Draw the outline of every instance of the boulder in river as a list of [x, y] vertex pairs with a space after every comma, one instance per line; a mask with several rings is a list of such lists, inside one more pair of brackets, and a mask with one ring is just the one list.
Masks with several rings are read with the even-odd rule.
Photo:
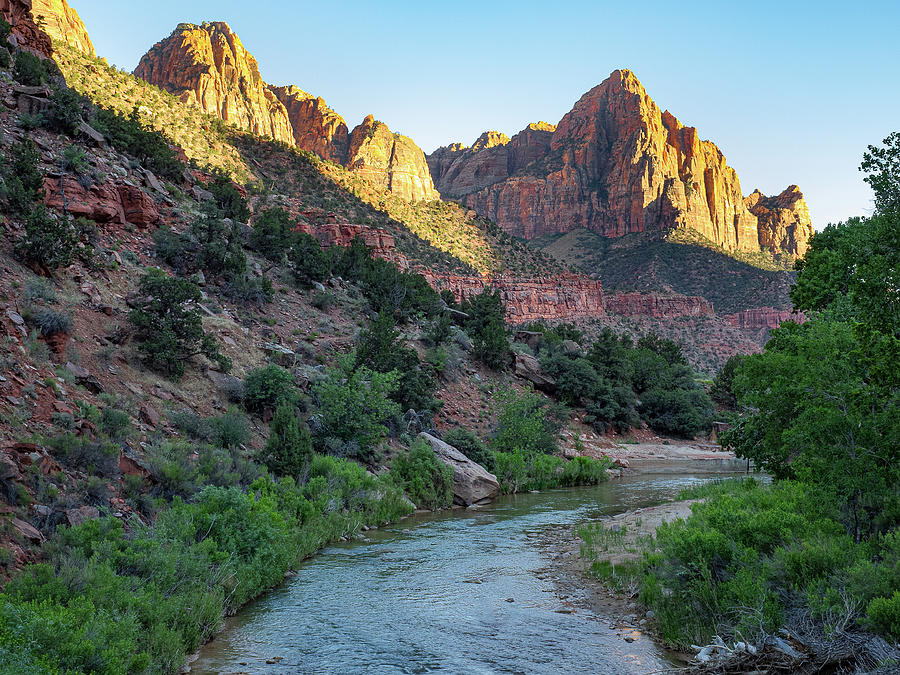
[[496, 498], [500, 492], [500, 487], [497, 478], [480, 465], [466, 457], [463, 453], [445, 442], [427, 433], [423, 432], [418, 435], [429, 443], [438, 459], [452, 468], [453, 472], [453, 483], [454, 503], [462, 505], [467, 507], [476, 503]]

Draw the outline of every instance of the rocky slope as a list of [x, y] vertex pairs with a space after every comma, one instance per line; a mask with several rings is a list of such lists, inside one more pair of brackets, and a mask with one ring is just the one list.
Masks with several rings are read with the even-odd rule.
[[758, 251], [761, 247], [797, 256], [805, 250], [812, 228], [802, 196], [796, 188], [774, 199], [779, 208], [755, 209], [744, 202], [738, 177], [714, 143], [701, 140], [696, 129], [682, 125], [670, 112], [660, 110], [631, 71], [615, 70], [608, 79], [585, 94], [557, 125], [531, 125], [509, 141], [465, 148], [458, 146], [442, 147], [428, 158], [438, 190], [497, 222], [506, 231], [526, 239], [583, 228], [611, 238], [639, 232], [658, 236], [680, 227], [692, 229], [719, 246], [732, 251]]
[[31, 14], [35, 21], [51, 39], [66, 43], [85, 54], [92, 56], [97, 56], [85, 25], [76, 11], [67, 4], [66, 0], [31, 0]]
[[199, 25], [183, 23], [167, 38], [156, 44], [141, 60], [135, 71], [135, 75], [176, 95], [184, 102], [191, 104], [244, 130], [285, 142], [351, 168], [375, 183], [411, 201], [439, 199], [422, 151], [409, 137], [392, 133], [386, 125], [369, 116], [350, 133], [342, 117], [326, 106], [322, 98], [315, 98], [294, 86], [274, 87], [263, 81], [256, 61], [225, 22], [212, 22]]

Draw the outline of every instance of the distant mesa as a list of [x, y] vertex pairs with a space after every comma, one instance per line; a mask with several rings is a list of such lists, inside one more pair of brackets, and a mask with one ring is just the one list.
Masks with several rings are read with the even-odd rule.
[[327, 106], [324, 100], [293, 86], [275, 87], [263, 81], [256, 61], [225, 22], [210, 22], [199, 25], [186, 23], [179, 24], [170, 36], [156, 44], [139, 62], [135, 75], [178, 96], [181, 100], [242, 129], [263, 136], [268, 136], [345, 166], [410, 201], [439, 199], [422, 150], [408, 137], [392, 133], [386, 125], [368, 117], [351, 132], [341, 116]]
[[662, 236], [678, 227], [692, 229], [729, 251], [768, 251], [798, 257], [805, 253], [813, 229], [803, 195], [795, 185], [776, 197], [766, 197], [757, 191], [744, 200], [738, 177], [715, 144], [700, 139], [696, 128], [683, 126], [671, 113], [659, 109], [630, 70], [616, 70], [602, 83], [585, 94], [555, 127], [545, 123], [532, 124], [508, 140], [498, 132], [486, 132], [470, 148], [459, 144], [439, 148], [427, 158], [437, 189], [446, 197], [455, 199], [499, 224], [508, 233], [527, 239], [584, 228], [610, 238], [635, 233]]

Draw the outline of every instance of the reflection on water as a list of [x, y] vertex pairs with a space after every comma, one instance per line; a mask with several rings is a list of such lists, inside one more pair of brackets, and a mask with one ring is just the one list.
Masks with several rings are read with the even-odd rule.
[[601, 618], [586, 611], [564, 614], [551, 582], [534, 575], [547, 561], [533, 545], [534, 534], [551, 525], [570, 525], [671, 499], [682, 488], [707, 480], [710, 476], [641, 475], [595, 487], [506, 497], [484, 508], [411, 518], [391, 527], [367, 533], [367, 541], [331, 546], [304, 564], [288, 583], [247, 608], [201, 654], [192, 673], [560, 673], [646, 673], [670, 667], [660, 650], [646, 637], [629, 644], [616, 635]]

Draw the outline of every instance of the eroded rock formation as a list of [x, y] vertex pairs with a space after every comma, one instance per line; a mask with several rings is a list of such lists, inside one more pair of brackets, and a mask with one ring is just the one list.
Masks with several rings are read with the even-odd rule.
[[12, 28], [10, 43], [13, 48], [22, 48], [48, 59], [52, 54], [52, 43], [50, 37], [35, 24], [32, 14], [32, 0], [0, 0], [0, 12], [5, 20], [11, 24]]
[[45, 202], [50, 208], [61, 211], [65, 211], [75, 217], [84, 217], [101, 224], [124, 225], [128, 223], [142, 227], [147, 227], [159, 224], [162, 217], [153, 198], [139, 187], [123, 182], [113, 182], [97, 183], [86, 189], [74, 176], [67, 175], [58, 177], [47, 177], [44, 182]]
[[701, 140], [696, 129], [682, 125], [670, 112], [660, 110], [631, 71], [617, 70], [605, 81], [585, 94], [554, 128], [548, 125], [532, 125], [507, 143], [497, 143], [490, 147], [466, 148], [457, 145], [439, 149], [428, 158], [438, 190], [461, 201], [480, 214], [496, 221], [507, 232], [527, 239], [584, 228], [611, 238], [633, 233], [660, 235], [683, 226], [730, 250], [756, 251], [763, 247], [799, 256], [805, 249], [811, 226], [800, 192], [788, 207], [770, 210], [761, 226], [758, 218], [744, 202], [738, 177], [714, 143]]
[[66, 0], [31, 0], [31, 13], [34, 20], [50, 38], [64, 42], [85, 54], [95, 58], [96, 52], [88, 34], [87, 29], [77, 12], [67, 4]]
[[328, 107], [323, 99], [315, 97], [294, 86], [275, 87], [265, 83], [260, 75], [257, 62], [225, 22], [212, 22], [199, 25], [183, 23], [167, 38], [156, 44], [141, 60], [135, 72], [137, 76], [178, 96], [185, 102], [196, 105], [206, 112], [248, 131], [293, 145], [350, 168], [377, 184], [411, 201], [439, 199], [423, 152], [410, 138], [394, 133], [384, 124], [369, 116], [350, 133], [342, 117]]
[[756, 331], [764, 328], [771, 329], [778, 328], [784, 321], [790, 321], [801, 324], [806, 321], [806, 316], [801, 312], [793, 312], [789, 310], [781, 310], [770, 307], [749, 309], [723, 317], [728, 323], [743, 330]]
[[691, 296], [679, 295], [663, 296], [653, 293], [617, 293], [604, 296], [604, 307], [609, 313], [627, 316], [645, 316], [660, 318], [711, 316], [715, 314], [713, 304], [701, 296]]
[[759, 238], [761, 248], [774, 252], [784, 252], [797, 257], [804, 257], [808, 247], [808, 243], [814, 232], [807, 206], [800, 190], [796, 185], [792, 185], [775, 197], [766, 197], [757, 189], [744, 200], [745, 206], [758, 218]]
[[423, 275], [435, 289], [451, 291], [459, 301], [479, 293], [487, 287], [499, 290], [507, 311], [507, 320], [514, 324], [541, 319], [558, 320], [604, 315], [603, 296], [601, 283], [582, 276], [568, 273], [553, 277], [518, 278], [507, 276], [485, 278], [473, 276], [439, 275], [424, 270]]

